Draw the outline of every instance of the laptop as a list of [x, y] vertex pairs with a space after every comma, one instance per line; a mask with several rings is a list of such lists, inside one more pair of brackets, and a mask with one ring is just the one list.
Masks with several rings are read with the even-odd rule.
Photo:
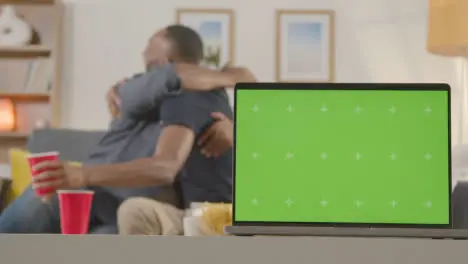
[[234, 159], [233, 224], [224, 228], [227, 234], [238, 235], [352, 236], [357, 237], [411, 237], [464, 239], [468, 237], [468, 230], [452, 230], [451, 199], [451, 118], [450, 87], [446, 84], [352, 84], [330, 83], [239, 83], [235, 89], [235, 126]]

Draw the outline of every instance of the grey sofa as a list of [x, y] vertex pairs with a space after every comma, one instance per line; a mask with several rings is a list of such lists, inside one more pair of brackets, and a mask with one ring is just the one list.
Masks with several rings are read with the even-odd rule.
[[[59, 151], [62, 160], [73, 161], [81, 162], [85, 161], [93, 147], [95, 146], [104, 135], [105, 131], [86, 131], [66, 129], [45, 129], [34, 131], [30, 136], [27, 143], [27, 148], [29, 152], [34, 153], [54, 151]], [[4, 208], [5, 204], [4, 204], [6, 192], [10, 185], [9, 184], [0, 184], [0, 187], [4, 187], [4, 191], [0, 190], [0, 214]]]
[[105, 131], [90, 131], [66, 129], [43, 129], [41, 130], [37, 130], [32, 133], [28, 141], [27, 146], [28, 151], [33, 153], [55, 151], [59, 151], [61, 159], [71, 161], [83, 162], [88, 156], [93, 147], [98, 143], [105, 133]]
[[[85, 131], [66, 129], [45, 129], [33, 132], [28, 142], [27, 147], [30, 152], [36, 152], [59, 151], [60, 153], [61, 159], [66, 160], [82, 162], [87, 158], [94, 145], [96, 145], [105, 133], [105, 131]], [[468, 182], [459, 182], [453, 191], [452, 198], [453, 219], [454, 227], [468, 229]]]

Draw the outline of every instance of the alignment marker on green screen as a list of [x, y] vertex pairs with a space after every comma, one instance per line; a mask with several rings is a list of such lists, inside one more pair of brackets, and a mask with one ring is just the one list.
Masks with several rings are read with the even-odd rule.
[[449, 167], [448, 92], [440, 91], [300, 90], [237, 90], [236, 160], [235, 221], [287, 222], [379, 223], [422, 224], [449, 224]]

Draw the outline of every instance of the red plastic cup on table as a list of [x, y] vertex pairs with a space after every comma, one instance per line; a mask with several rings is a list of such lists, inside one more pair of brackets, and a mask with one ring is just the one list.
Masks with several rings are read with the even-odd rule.
[[[58, 160], [59, 156], [59, 152], [45, 152], [43, 153], [39, 153], [31, 154], [27, 157], [30, 168], [31, 174], [33, 178], [45, 171], [43, 170], [34, 170], [33, 167], [37, 164], [46, 161], [53, 161]], [[41, 188], [35, 189], [35, 193], [39, 196], [43, 196], [51, 193], [55, 191], [55, 190], [56, 189], [48, 187], [50, 188]], [[53, 180], [52, 177], [51, 179], [43, 180], [42, 182], [46, 181]]]
[[90, 215], [94, 193], [93, 191], [83, 190], [58, 190], [59, 205], [60, 213], [61, 230], [62, 234], [87, 234], [90, 220]]

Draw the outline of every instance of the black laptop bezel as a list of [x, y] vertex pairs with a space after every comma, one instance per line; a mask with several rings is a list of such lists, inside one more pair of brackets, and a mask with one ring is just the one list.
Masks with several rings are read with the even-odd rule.
[[[234, 100], [234, 131], [233, 154], [233, 205], [232, 222], [234, 226], [301, 226], [324, 227], [371, 227], [426, 228], [452, 228], [453, 221], [452, 212], [452, 181], [451, 176], [452, 172], [451, 163], [452, 158], [451, 149], [452, 138], [451, 133], [451, 88], [448, 84], [440, 83], [239, 83], [235, 85]], [[236, 135], [237, 131], [237, 92], [241, 90], [380, 90], [419, 91], [443, 91], [447, 92], [448, 108], [448, 171], [449, 182], [447, 191], [449, 196], [449, 222], [446, 224], [430, 224], [398, 223], [368, 223], [306, 222], [242, 221], [236, 221], [236, 153], [237, 139]]]

